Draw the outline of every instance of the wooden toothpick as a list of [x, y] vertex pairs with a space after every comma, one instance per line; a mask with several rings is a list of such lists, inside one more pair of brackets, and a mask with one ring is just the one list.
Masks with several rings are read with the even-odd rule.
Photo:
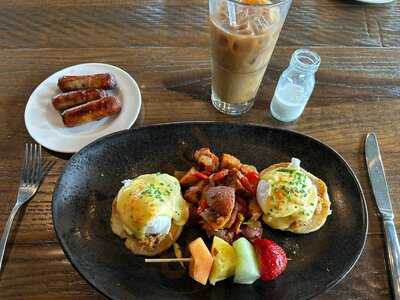
[[167, 258], [161, 259], [155, 258], [157, 259], [145, 259], [145, 262], [148, 263], [162, 263], [179, 262], [189, 262], [193, 259], [191, 258]]

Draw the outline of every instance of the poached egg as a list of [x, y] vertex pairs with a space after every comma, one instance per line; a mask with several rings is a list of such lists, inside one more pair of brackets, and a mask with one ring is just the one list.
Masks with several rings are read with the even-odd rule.
[[182, 196], [179, 182], [176, 178], [167, 174], [157, 173], [155, 174], [148, 174], [142, 175], [132, 180], [127, 180], [123, 181], [123, 186], [120, 190], [116, 198], [116, 210], [119, 216], [123, 228], [127, 234], [135, 237], [139, 240], [143, 240], [148, 235], [166, 234], [170, 231], [172, 221], [177, 225], [183, 225], [187, 222], [189, 215], [188, 205]]
[[284, 230], [290, 226], [293, 222], [306, 223], [311, 220], [316, 210], [319, 198], [317, 188], [304, 170], [300, 166], [300, 160], [292, 157], [292, 162], [286, 167], [275, 168], [262, 174], [260, 181], [257, 188], [257, 202], [264, 213], [263, 220], [268, 224], [273, 224], [275, 228]]

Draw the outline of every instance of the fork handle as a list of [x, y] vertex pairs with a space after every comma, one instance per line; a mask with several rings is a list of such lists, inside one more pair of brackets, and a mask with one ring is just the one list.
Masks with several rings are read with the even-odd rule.
[[18, 211], [21, 206], [20, 204], [16, 204], [13, 208], [6, 223], [0, 242], [0, 272], [2, 268], [2, 264], [5, 252], [7, 242], [9, 235], [13, 222], [14, 218]]

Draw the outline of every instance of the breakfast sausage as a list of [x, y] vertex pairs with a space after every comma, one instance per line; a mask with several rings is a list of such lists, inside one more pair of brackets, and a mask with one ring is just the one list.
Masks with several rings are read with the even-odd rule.
[[105, 73], [101, 74], [88, 75], [76, 76], [75, 75], [69, 76], [64, 76], [58, 79], [58, 86], [60, 90], [64, 92], [76, 90], [87, 89], [112, 89], [116, 87], [116, 81], [113, 75], [109, 73]]
[[112, 96], [109, 96], [94, 100], [87, 103], [65, 110], [62, 114], [62, 118], [65, 126], [69, 127], [73, 127], [88, 122], [98, 120], [116, 113], [120, 112], [121, 108], [121, 104], [120, 100], [116, 97]]
[[87, 90], [80, 90], [62, 93], [53, 97], [52, 100], [53, 106], [59, 111], [63, 111], [72, 107], [80, 105], [90, 101], [105, 97], [108, 95], [104, 90], [94, 89], [89, 89]]

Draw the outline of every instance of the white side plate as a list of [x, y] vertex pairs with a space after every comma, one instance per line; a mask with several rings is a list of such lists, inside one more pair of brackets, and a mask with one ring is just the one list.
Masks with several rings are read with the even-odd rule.
[[[111, 65], [99, 63], [87, 63], [68, 67], [51, 75], [38, 86], [31, 95], [26, 106], [25, 113], [25, 124], [28, 131], [34, 140], [50, 150], [67, 153], [71, 153], [76, 152], [91, 142], [105, 135], [118, 131], [130, 128], [136, 120], [140, 111], [141, 105], [141, 94], [138, 86], [134, 79], [126, 72], [121, 69]], [[57, 86], [58, 78], [64, 75], [79, 75], [94, 74], [97, 73], [111, 73], [115, 76], [117, 84], [117, 89], [106, 91], [111, 95], [117, 96], [122, 102], [122, 111], [117, 115], [81, 125], [76, 127], [70, 128], [64, 126], [60, 115], [57, 110], [53, 107], [51, 98], [61, 92]]]

